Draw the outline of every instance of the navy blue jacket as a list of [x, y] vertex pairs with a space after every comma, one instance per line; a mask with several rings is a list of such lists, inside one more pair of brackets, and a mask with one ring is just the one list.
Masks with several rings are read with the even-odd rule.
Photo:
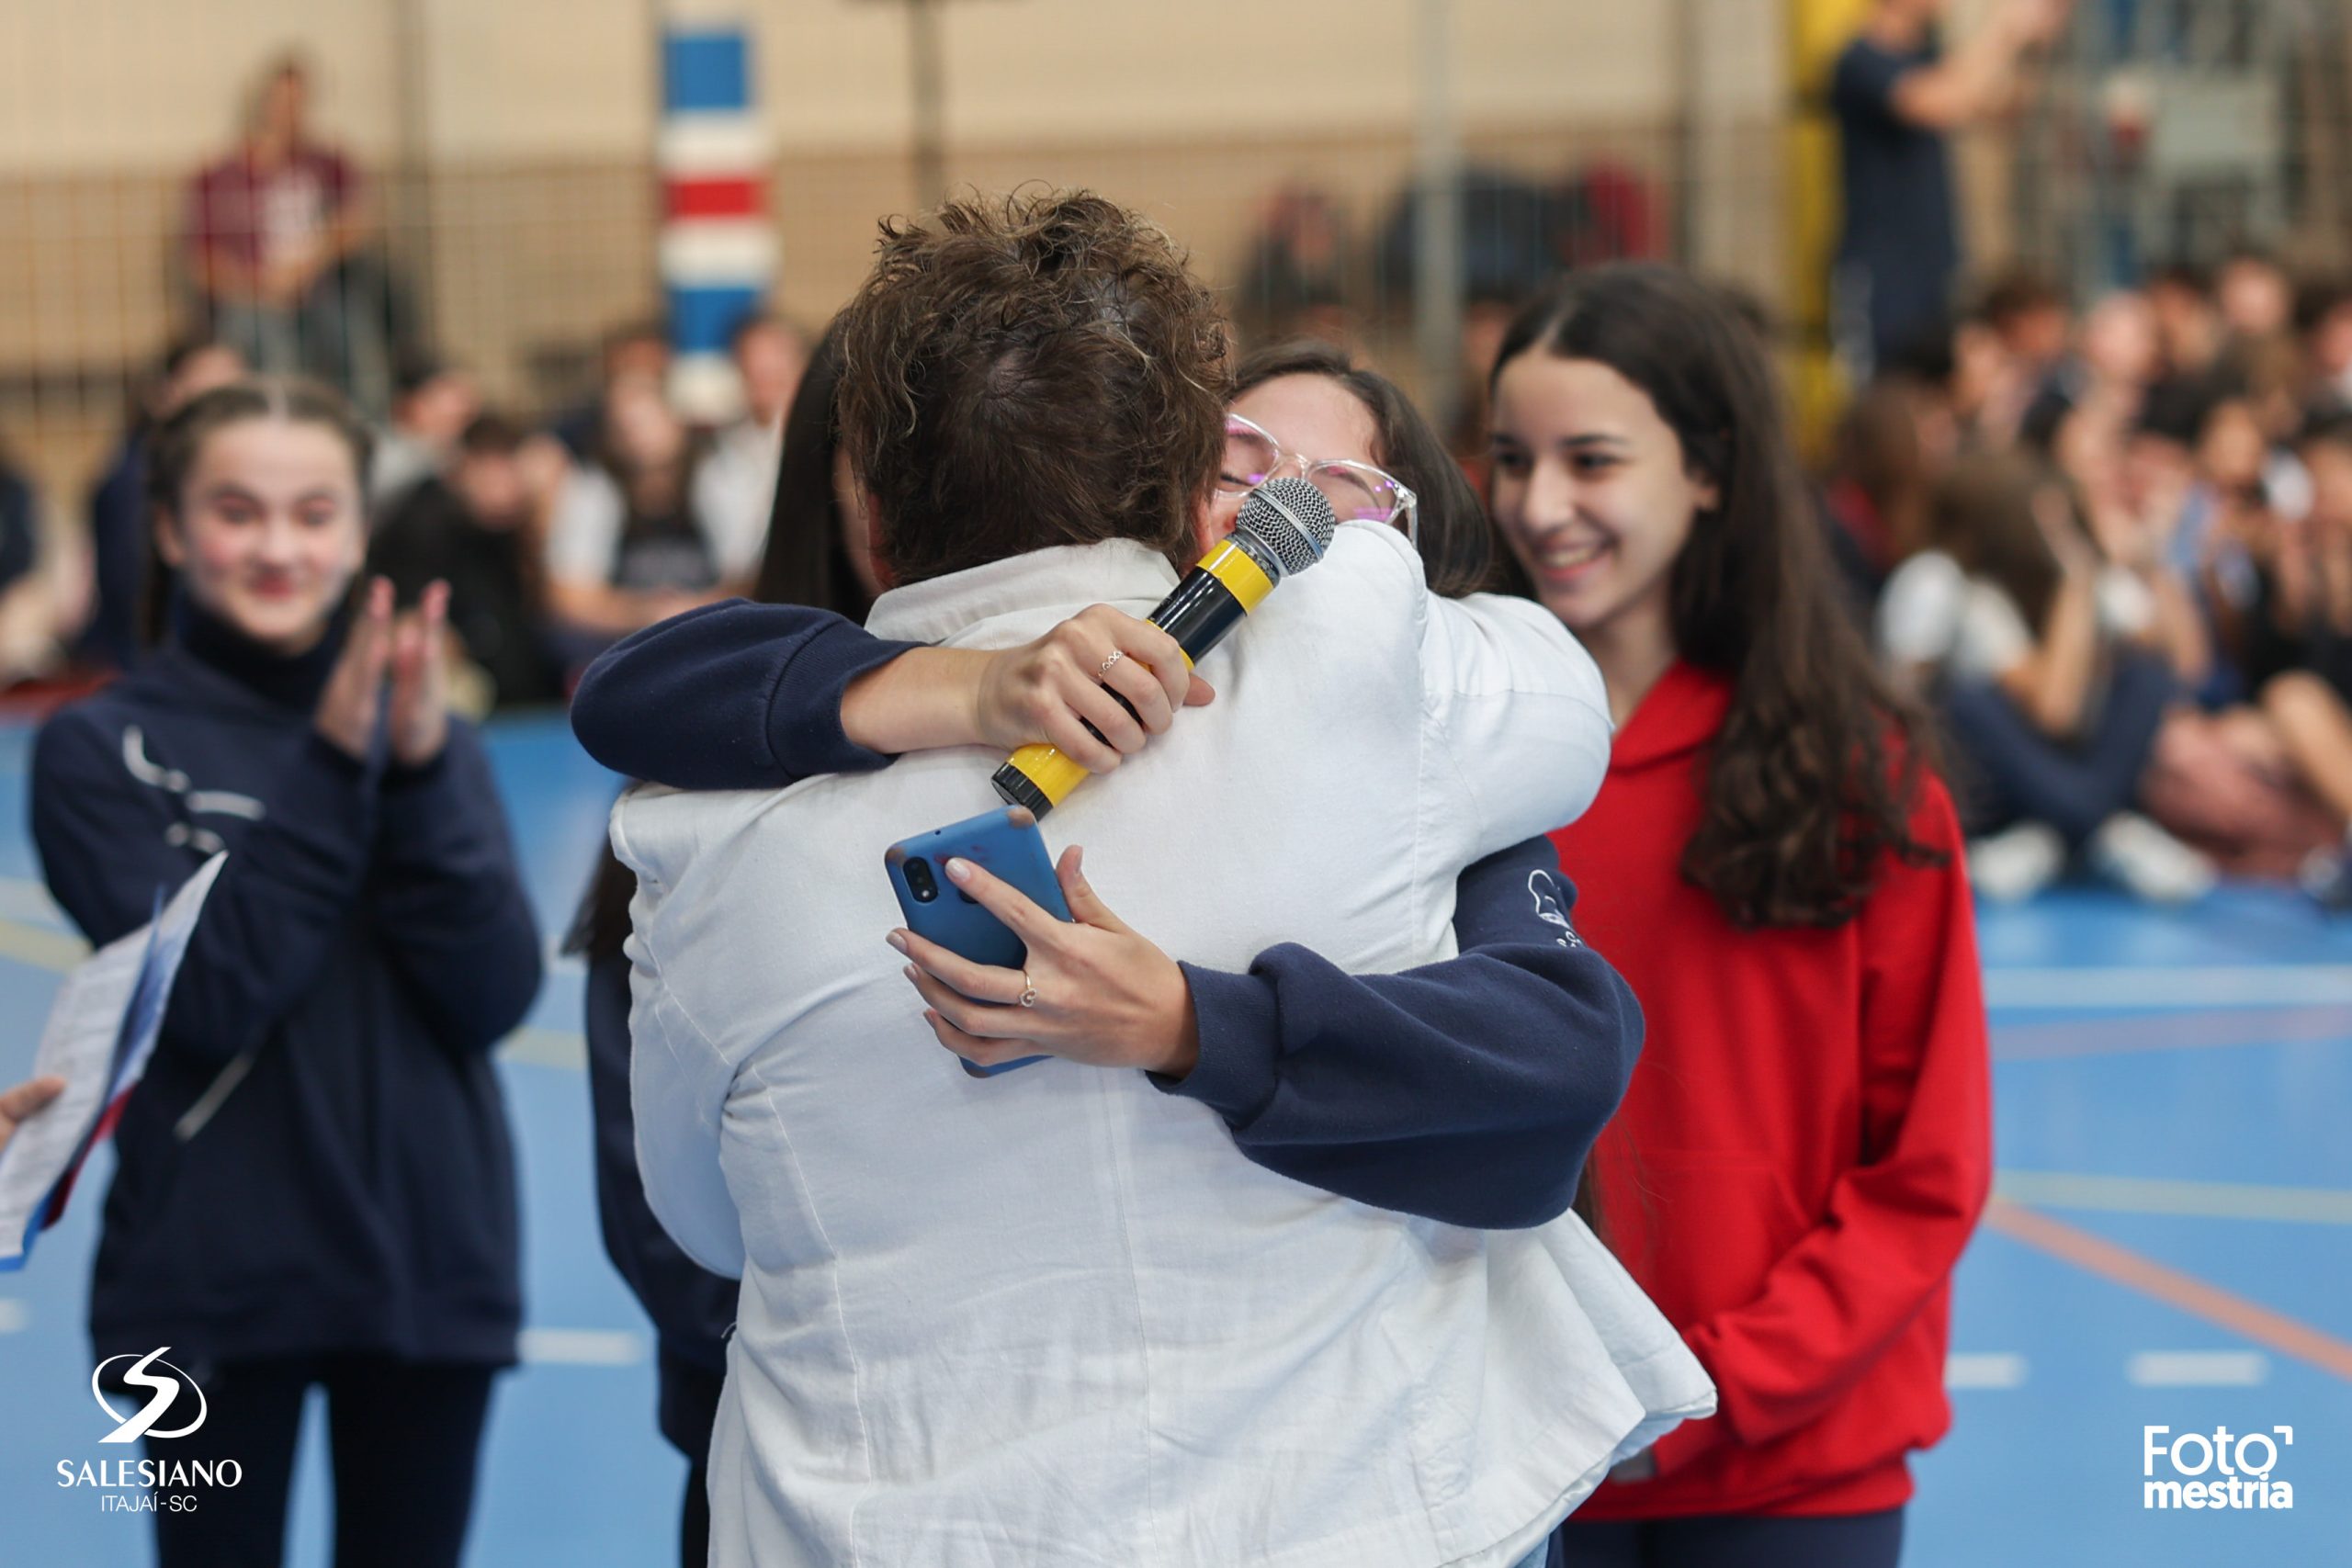
[[[1461, 879], [1455, 925], [1464, 956], [1396, 976], [1351, 976], [1295, 945], [1269, 949], [1240, 976], [1183, 965], [1198, 1013], [1202, 1060], [1188, 1078], [1160, 1086], [1217, 1110], [1251, 1161], [1340, 1196], [1470, 1227], [1504, 1228], [1544, 1224], [1569, 1206], [1586, 1154], [1620, 1100], [1640, 1048], [1639, 1006], [1615, 969], [1577, 939], [1566, 918], [1574, 897], [1548, 841], [1538, 838], [1480, 863]], [[880, 767], [889, 759], [849, 743], [840, 726], [840, 698], [852, 679], [906, 650], [823, 610], [731, 601], [696, 610], [632, 635], [593, 663], [574, 697], [573, 728], [589, 752], [616, 772], [688, 788], [777, 788], [811, 774]]]
[[538, 940], [480, 739], [459, 723], [436, 761], [418, 771], [356, 761], [315, 734], [311, 715], [340, 645], [339, 632], [304, 659], [277, 659], [183, 606], [178, 637], [116, 685], [56, 715], [39, 734], [32, 762], [32, 832], [51, 893], [95, 944], [148, 921], [158, 889], [174, 889], [218, 848], [230, 853], [193, 934], [151, 1066], [115, 1133], [119, 1168], [107, 1198], [91, 1296], [92, 1336], [101, 1356], [172, 1345], [199, 1359], [365, 1351], [423, 1360], [509, 1363], [520, 1322], [516, 1196], [508, 1127], [489, 1051], [528, 1010], [541, 974]]

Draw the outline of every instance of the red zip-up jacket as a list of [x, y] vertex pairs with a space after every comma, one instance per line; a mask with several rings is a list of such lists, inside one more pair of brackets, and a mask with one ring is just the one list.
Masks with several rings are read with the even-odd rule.
[[1986, 1198], [1991, 1171], [1987, 1031], [1960, 828], [1942, 784], [1925, 779], [1910, 822], [1915, 837], [1949, 854], [1940, 867], [1887, 863], [1860, 913], [1841, 927], [1739, 930], [1678, 868], [1702, 815], [1704, 766], [1732, 695], [1728, 678], [1678, 663], [1659, 681], [1617, 735], [1608, 780], [1587, 815], [1553, 836], [1581, 890], [1577, 924], [1630, 980], [1647, 1017], [1647, 1043], [1620, 1112], [1600, 1144], [1596, 1169], [1609, 1242], [1719, 1385], [1719, 1411], [1659, 1440], [1656, 1479], [1603, 1484], [1577, 1515], [1596, 1521], [1720, 1513], [1807, 1515], [1871, 1512], [1900, 1506], [1912, 1492], [1905, 1454], [1939, 1440], [1951, 1418], [1943, 1386], [1951, 1274]]

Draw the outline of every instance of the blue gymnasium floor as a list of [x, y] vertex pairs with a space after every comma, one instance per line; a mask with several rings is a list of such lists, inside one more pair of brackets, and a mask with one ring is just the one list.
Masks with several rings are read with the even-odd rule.
[[[2188, 914], [2153, 913], [2096, 890], [2068, 890], [1982, 922], [1995, 1028], [1998, 1149], [2004, 1195], [1960, 1270], [1953, 1340], [1954, 1430], [1921, 1465], [1906, 1562], [1913, 1568], [2277, 1563], [2309, 1568], [2352, 1564], [2352, 923], [2331, 926], [2283, 892], [2237, 887]], [[600, 1247], [591, 1190], [577, 966], [558, 962], [528, 1030], [509, 1046], [503, 1070], [523, 1161], [530, 1330], [526, 1366], [502, 1384], [494, 1407], [469, 1560], [476, 1565], [650, 1565], [671, 1562], [682, 1462], [655, 1435], [650, 1336]], [[56, 1462], [107, 1457], [81, 1323], [103, 1165], [22, 1275], [0, 1275], [0, 1562], [17, 1568], [142, 1563], [150, 1558], [145, 1517], [101, 1511], [93, 1492], [56, 1485]], [[493, 750], [545, 931], [560, 933], [592, 861], [614, 781], [580, 753], [559, 720], [501, 728]], [[23, 1076], [60, 972], [79, 952], [42, 890], [23, 829], [25, 732], [5, 730], [0, 746], [0, 1004], [13, 1022], [0, 1046], [0, 1083]], [[2293, 1427], [2273, 1477], [2292, 1483], [2291, 1512], [2162, 1513], [2142, 1507], [2143, 1426], [2239, 1434]], [[314, 1420], [299, 1481], [291, 1562], [322, 1563], [328, 1504]]]

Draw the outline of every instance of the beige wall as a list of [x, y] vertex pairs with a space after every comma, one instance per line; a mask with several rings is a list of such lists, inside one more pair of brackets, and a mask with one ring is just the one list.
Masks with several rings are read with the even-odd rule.
[[[381, 161], [414, 134], [440, 159], [616, 158], [643, 152], [656, 114], [652, 15], [646, 0], [9, 0], [0, 6], [0, 168], [18, 173], [177, 165], [225, 137], [254, 67], [278, 47], [300, 45], [322, 68], [322, 121], [356, 151]], [[1372, 131], [1409, 119], [1415, 91], [1414, 0], [1189, 0], [1180, 6], [1133, 0], [948, 0], [944, 8], [949, 136], [984, 141], [1093, 141]], [[1465, 120], [1475, 125], [1610, 121], [1662, 113], [1674, 93], [1673, 20], [1679, 0], [1455, 0], [1456, 67]], [[882, 0], [766, 0], [748, 5], [766, 111], [780, 150], [901, 146], [910, 130], [905, 14]], [[1714, 21], [1774, 12], [1771, 0], [1690, 0]]]
[[[74, 469], [119, 417], [125, 368], [151, 355], [178, 317], [173, 287], [181, 185], [190, 168], [230, 143], [241, 97], [261, 62], [291, 44], [317, 63], [319, 125], [379, 175], [394, 250], [429, 299], [435, 338], [513, 400], [547, 395], [548, 367], [581, 355], [605, 323], [654, 304], [656, 0], [0, 0], [0, 428], [56, 470]], [[1086, 184], [1148, 209], [1188, 244], [1211, 277], [1233, 281], [1261, 197], [1288, 178], [1328, 186], [1367, 234], [1383, 220], [1412, 169], [1417, 0], [945, 0], [945, 118], [951, 180], [992, 190], [1027, 180]], [[1666, 182], [1692, 173], [1690, 254], [1772, 294], [1778, 282], [1778, 0], [1454, 0], [1458, 114], [1471, 155], [1553, 178], [1603, 151]], [[913, 206], [906, 15], [888, 0], [756, 0], [751, 4], [762, 110], [772, 136], [783, 304], [806, 321], [822, 321], [865, 272], [876, 218]], [[1686, 71], [1704, 88], [1699, 114], [1681, 121], [1677, 85]], [[727, 0], [667, 0], [724, 12]]]

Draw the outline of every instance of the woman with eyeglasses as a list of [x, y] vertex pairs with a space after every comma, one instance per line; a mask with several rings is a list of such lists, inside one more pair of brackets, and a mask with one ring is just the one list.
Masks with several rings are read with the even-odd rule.
[[[1097, 1063], [1158, 1059], [1169, 1030], [1194, 1032], [1201, 1066], [1165, 1089], [1218, 1111], [1247, 1158], [1338, 1195], [1453, 1224], [1498, 1229], [1544, 1224], [1577, 1200], [1584, 1154], [1612, 1110], [1639, 1050], [1641, 1021], [1632, 996], [1568, 924], [1575, 896], [1547, 843], [1533, 840], [1472, 867], [1459, 882], [1454, 923], [1462, 956], [1397, 976], [1351, 976], [1295, 945], [1270, 948], [1241, 976], [1179, 964], [1117, 920], [1067, 858], [1062, 881], [1076, 919], [1053, 951], [1031, 950], [1029, 973], [1046, 994], [1086, 998], [1070, 1009], [995, 1010], [961, 1000], [959, 960], [910, 939], [938, 1038], [963, 1055], [1078, 1054]], [[844, 619], [806, 607], [731, 602], [683, 615], [623, 641], [591, 667], [574, 701], [573, 726], [590, 752], [616, 772], [689, 788], [779, 788], [816, 773], [885, 766], [898, 750], [1048, 739], [1094, 773], [1108, 773], [1171, 723], [1176, 707], [1214, 698], [1159, 627], [1097, 605], [1025, 647], [985, 654], [883, 642]], [[1397, 526], [1414, 538], [1432, 590], [1454, 597], [1483, 588], [1500, 559], [1476, 496], [1426, 422], [1394, 385], [1319, 344], [1264, 349], [1240, 366], [1216, 506], [1227, 528], [1248, 487], [1281, 473], [1305, 473], [1347, 518]], [[1099, 671], [1114, 653], [1133, 716], [1105, 696]], [[982, 901], [1020, 897], [999, 885], [972, 885]]]

